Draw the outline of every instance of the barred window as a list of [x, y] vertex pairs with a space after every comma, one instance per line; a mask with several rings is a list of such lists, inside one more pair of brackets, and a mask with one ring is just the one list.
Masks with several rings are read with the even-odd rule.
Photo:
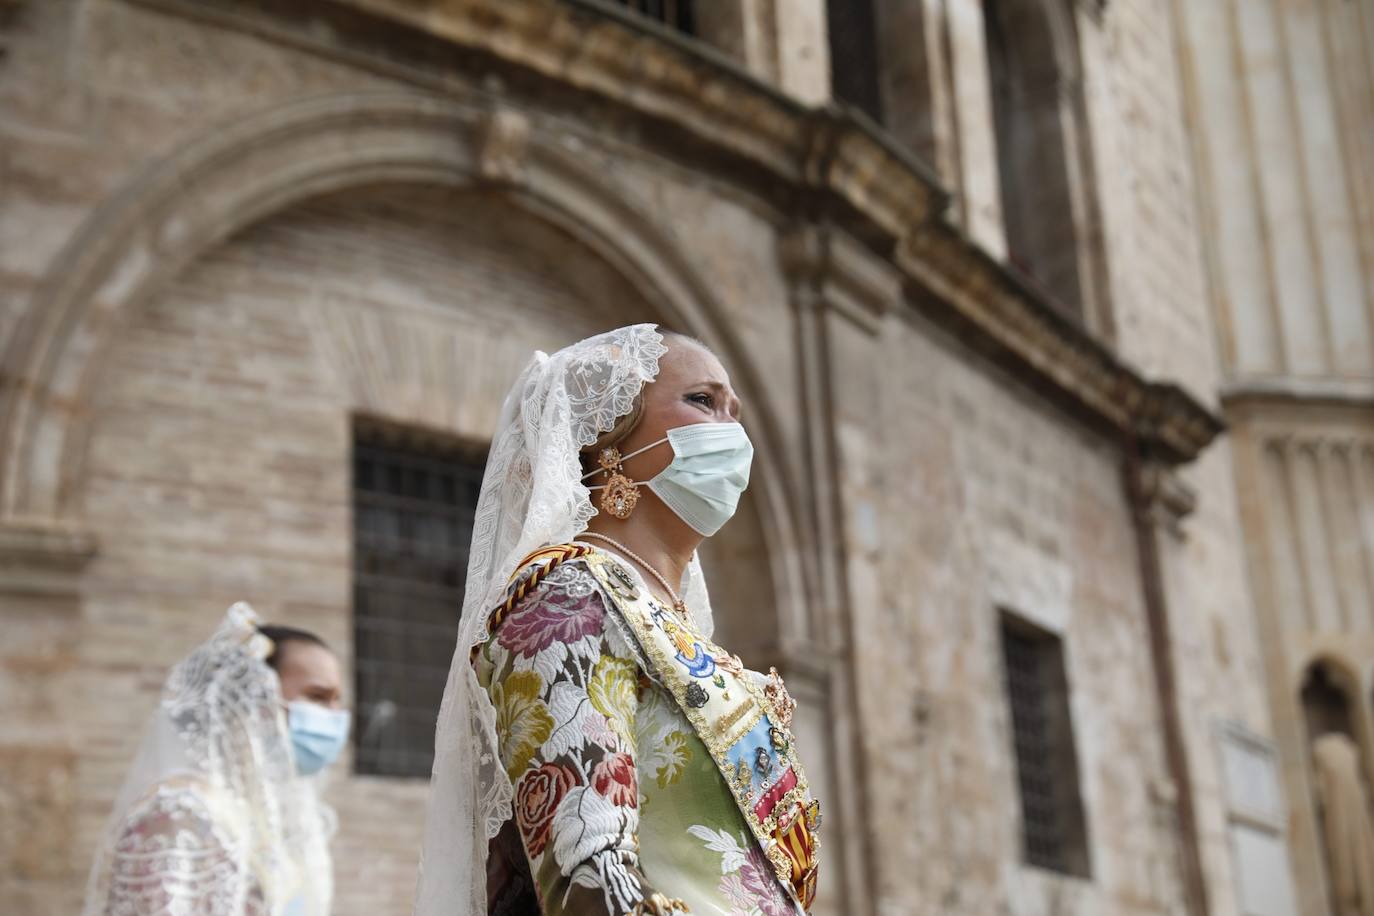
[[428, 779], [431, 771], [436, 720], [456, 640], [475, 507], [486, 457], [485, 451], [441, 436], [360, 419], [355, 423], [353, 465], [355, 691], [358, 718], [354, 729], [355, 771], [362, 774]]
[[1024, 861], [1031, 865], [1085, 878], [1089, 873], [1088, 846], [1078, 778], [1062, 640], [1007, 612], [1001, 613], [1001, 626], [1006, 688], [1010, 706], [1014, 748], [1021, 800]]
[[697, 26], [694, 5], [694, 0], [593, 0], [592, 5], [598, 2], [622, 7], [645, 18], [650, 19], [676, 31], [693, 36], [697, 35]]

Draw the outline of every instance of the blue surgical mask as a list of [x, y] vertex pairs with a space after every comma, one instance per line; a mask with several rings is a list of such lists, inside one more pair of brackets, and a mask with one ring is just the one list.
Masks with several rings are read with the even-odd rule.
[[298, 700], [288, 703], [288, 726], [297, 772], [303, 776], [313, 775], [336, 760], [347, 742], [351, 721], [350, 713], [345, 710], [332, 710], [313, 702]]
[[690, 424], [668, 430], [665, 437], [624, 456], [625, 460], [666, 442], [671, 444], [674, 454], [672, 462], [647, 482], [647, 486], [692, 529], [706, 537], [714, 535], [734, 514], [740, 497], [748, 485], [753, 453], [753, 447], [743, 427], [738, 422]]

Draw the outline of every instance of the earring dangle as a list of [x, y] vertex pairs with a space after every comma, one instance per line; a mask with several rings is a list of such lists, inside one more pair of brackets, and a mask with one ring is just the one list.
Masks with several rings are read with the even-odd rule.
[[598, 505], [602, 510], [619, 519], [624, 520], [629, 518], [640, 496], [638, 485], [624, 474], [621, 454], [615, 447], [602, 449], [597, 462], [607, 476], [607, 481]]

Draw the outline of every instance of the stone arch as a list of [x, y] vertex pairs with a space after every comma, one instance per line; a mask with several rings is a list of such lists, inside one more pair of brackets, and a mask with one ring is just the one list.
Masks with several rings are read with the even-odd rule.
[[759, 406], [752, 422], [761, 470], [755, 501], [768, 551], [780, 629], [802, 637], [810, 630], [805, 599], [795, 587], [800, 554], [777, 430], [769, 420], [768, 391], [705, 284], [671, 233], [578, 160], [575, 145], [540, 136], [519, 111], [416, 92], [400, 91], [336, 95], [292, 101], [205, 134], [150, 166], [90, 216], [51, 265], [0, 363], [4, 387], [0, 394], [0, 521], [81, 529], [74, 491], [81, 481], [89, 424], [87, 406], [103, 353], [125, 317], [202, 252], [244, 227], [300, 201], [361, 185], [420, 182], [459, 187], [498, 187], [514, 202], [561, 226], [613, 265], [674, 325], [712, 345], [730, 368], [739, 390]]
[[1009, 261], [1062, 307], [1103, 333], [1111, 329], [1106, 307], [1105, 256], [1096, 201], [1074, 6], [1062, 0], [985, 0], [984, 17], [1000, 190]]
[[[1361, 773], [1366, 805], [1370, 785], [1374, 785], [1374, 733], [1371, 733], [1364, 675], [1361, 666], [1333, 653], [1320, 653], [1303, 668], [1298, 691], [1303, 740], [1302, 758], [1306, 775], [1307, 816], [1316, 834], [1315, 849], [1330, 898], [1340, 880], [1341, 866], [1349, 857], [1334, 850], [1332, 844], [1345, 842], [1339, 832], [1334, 836], [1328, 832], [1327, 816], [1330, 805], [1356, 802], [1337, 789], [1338, 796], [1322, 797], [1333, 790], [1330, 773], [1344, 773], [1347, 759]], [[1343, 779], [1335, 781], [1337, 786], [1350, 784]], [[1336, 745], [1323, 747], [1324, 743], [1333, 741]]]
[[1320, 734], [1331, 731], [1339, 731], [1358, 741], [1359, 725], [1360, 680], [1357, 671], [1340, 659], [1324, 655], [1310, 661], [1304, 668], [1298, 687], [1298, 691], [1305, 729], [1304, 738], [1309, 745]]
[[1298, 670], [1293, 689], [1299, 732], [1304, 747], [1310, 747], [1317, 734], [1313, 733], [1312, 713], [1309, 709], [1308, 692], [1314, 677], [1325, 676], [1327, 684], [1339, 692], [1344, 702], [1346, 719], [1341, 730], [1353, 740], [1358, 748], [1366, 777], [1374, 785], [1374, 716], [1370, 715], [1372, 698], [1364, 667], [1337, 650], [1329, 649], [1312, 654]]

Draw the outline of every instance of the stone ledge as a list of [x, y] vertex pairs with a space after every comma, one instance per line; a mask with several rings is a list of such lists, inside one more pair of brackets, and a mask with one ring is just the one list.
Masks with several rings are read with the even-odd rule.
[[[1136, 439], [1146, 454], [1170, 464], [1191, 461], [1225, 428], [1217, 415], [1175, 385], [1149, 382], [945, 219], [949, 197], [925, 164], [862, 116], [842, 106], [807, 107], [752, 76], [712, 49], [598, 0], [309, 0], [286, 5], [252, 0], [125, 0], [250, 31], [357, 64], [369, 62], [392, 75], [440, 89], [456, 69], [503, 83], [512, 102], [523, 90], [551, 93], [612, 130], [624, 128], [624, 112], [631, 111], [654, 129], [633, 132], [639, 143], [672, 147], [672, 153], [709, 173], [744, 184], [799, 222], [835, 224], [904, 272], [917, 307], [954, 320], [966, 339], [1093, 426]], [[472, 52], [458, 56], [440, 53], [446, 44]], [[403, 56], [394, 44], [412, 42], [416, 53]], [[322, 31], [321, 20], [338, 27]]]
[[1228, 409], [1245, 406], [1288, 405], [1321, 405], [1374, 411], [1374, 379], [1308, 379], [1291, 377], [1256, 376], [1233, 379], [1222, 386], [1220, 396], [1224, 407]]
[[78, 575], [97, 552], [96, 538], [89, 532], [69, 527], [39, 523], [27, 524], [11, 522], [0, 524], [0, 594], [51, 595], [71, 595], [78, 590]]
[[1226, 427], [1222, 419], [1174, 383], [1148, 381], [1120, 360], [1104, 345], [985, 252], [944, 225], [932, 225], [905, 238], [895, 258], [906, 279], [907, 300], [919, 311], [953, 330], [965, 343], [1020, 377], [1092, 427], [1134, 439], [1145, 457], [1173, 464], [1190, 462]]

